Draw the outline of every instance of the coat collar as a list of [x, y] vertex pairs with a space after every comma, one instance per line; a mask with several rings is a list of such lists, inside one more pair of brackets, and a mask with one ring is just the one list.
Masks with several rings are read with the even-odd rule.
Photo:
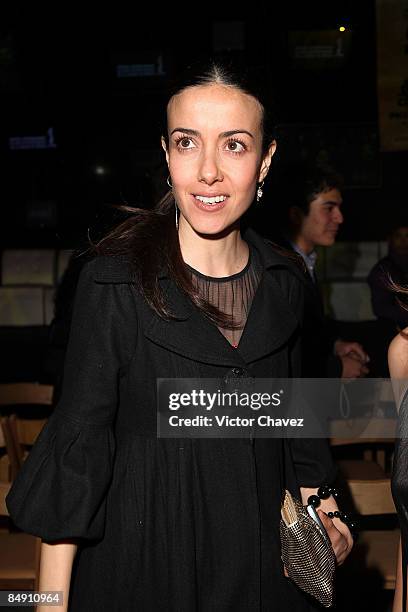
[[159, 278], [169, 306], [177, 320], [166, 321], [151, 312], [151, 321], [144, 333], [152, 341], [180, 354], [200, 362], [229, 366], [248, 364], [277, 350], [286, 343], [299, 325], [297, 318], [288, 306], [288, 300], [277, 280], [276, 269], [287, 270], [288, 274], [302, 275], [301, 269], [297, 272], [295, 263], [282, 252], [275, 250], [271, 244], [249, 229], [243, 235], [244, 239], [258, 250], [264, 271], [260, 284], [254, 298], [238, 349], [232, 347], [217, 328], [200, 313], [164, 273]]
[[[286, 343], [298, 327], [299, 323], [278, 281], [277, 270], [286, 270], [287, 274], [302, 279], [303, 273], [296, 263], [296, 258], [291, 258], [287, 251], [276, 247], [249, 228], [243, 234], [243, 238], [258, 251], [263, 268], [263, 275], [253, 301], [238, 349], [233, 348], [218, 329], [191, 303], [163, 270], [158, 278], [169, 307], [176, 318], [170, 321], [162, 319], [148, 307], [145, 301], [141, 299], [144, 324], [144, 335], [151, 341], [181, 355], [199, 362], [217, 365], [232, 366], [249, 364], [277, 350]], [[124, 258], [108, 257], [97, 257], [94, 273], [95, 281], [101, 283], [132, 283], [133, 277], [131, 266]]]
[[[254, 247], [258, 251], [264, 272], [268, 272], [273, 275], [273, 269], [287, 269], [289, 273], [291, 272], [303, 281], [304, 277], [303, 271], [300, 265], [298, 256], [261, 237], [252, 229], [248, 228], [243, 234], [244, 240]], [[169, 277], [166, 271], [162, 269], [159, 278], [162, 288], [174, 315], [178, 319], [185, 319], [192, 315], [196, 310], [193, 305], [175, 285]], [[277, 284], [278, 294], [283, 292]]]
[[[262, 264], [265, 269], [272, 267], [283, 267], [290, 268], [293, 270], [297, 269], [297, 274], [300, 268], [304, 267], [302, 259], [290, 249], [280, 246], [262, 237], [251, 228], [247, 228], [242, 234], [243, 239], [256, 248], [260, 255]], [[159, 280], [169, 278], [167, 270], [163, 265], [158, 276]]]

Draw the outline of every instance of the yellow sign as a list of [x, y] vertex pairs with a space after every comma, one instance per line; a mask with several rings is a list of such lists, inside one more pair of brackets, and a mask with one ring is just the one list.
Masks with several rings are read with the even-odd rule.
[[380, 143], [382, 151], [403, 151], [408, 150], [408, 0], [377, 0], [377, 42], [378, 92]]

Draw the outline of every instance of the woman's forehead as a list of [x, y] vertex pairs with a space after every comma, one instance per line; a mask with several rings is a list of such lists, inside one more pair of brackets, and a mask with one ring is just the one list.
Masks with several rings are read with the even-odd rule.
[[174, 96], [169, 101], [167, 112], [169, 127], [181, 121], [193, 123], [197, 125], [183, 125], [187, 128], [198, 129], [198, 125], [209, 126], [215, 129], [219, 127], [221, 131], [237, 129], [237, 121], [242, 128], [255, 130], [260, 127], [262, 120], [262, 109], [260, 103], [253, 97], [235, 87], [216, 84], [189, 87]]

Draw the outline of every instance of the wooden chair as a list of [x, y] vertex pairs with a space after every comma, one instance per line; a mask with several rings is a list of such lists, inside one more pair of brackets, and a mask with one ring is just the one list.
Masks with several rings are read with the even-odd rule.
[[[390, 590], [395, 589], [397, 556], [400, 533], [399, 528], [391, 529], [362, 529], [347, 564], [350, 570], [357, 573], [366, 572], [376, 575], [381, 579], [383, 589]], [[392, 498], [389, 479], [367, 480], [356, 480], [348, 481], [355, 505], [361, 517], [385, 515], [391, 515], [397, 513]]]
[[[386, 467], [388, 463], [387, 456], [392, 454], [394, 440], [389, 436], [391, 429], [385, 437], [355, 438], [337, 438], [331, 441], [334, 447], [361, 448], [363, 459], [342, 459], [337, 462], [343, 482], [347, 487], [352, 501], [353, 509], [361, 518], [363, 526], [365, 517], [377, 517], [378, 521], [397, 514], [391, 493], [390, 480]], [[362, 528], [357, 542], [342, 572], [351, 572], [355, 575], [371, 576], [370, 580], [378, 579], [382, 589], [391, 590], [395, 588], [396, 574], [396, 564], [400, 531], [396, 528], [382, 529]]]
[[[330, 443], [339, 469], [340, 477], [347, 485], [357, 512], [361, 513], [358, 501], [360, 490], [364, 489], [363, 481], [367, 481], [367, 487], [372, 482], [382, 481], [387, 487], [395, 441], [396, 421], [392, 419], [375, 419], [369, 420], [355, 419], [353, 420], [332, 422], [331, 426], [336, 436], [331, 438]], [[355, 482], [360, 483], [356, 490], [354, 484]], [[360, 497], [364, 498], [367, 493], [363, 492]], [[354, 455], [360, 458], [350, 458]], [[391, 499], [386, 494], [385, 499]]]
[[46, 422], [46, 419], [23, 419], [14, 414], [9, 417], [9, 426], [13, 440], [15, 454], [13, 459], [16, 463], [17, 472], [21, 467], [28, 453], [30, 448], [34, 443], [36, 439]]
[[[10, 447], [9, 452], [9, 456], [11, 464], [12, 478], [15, 477], [30, 449], [37, 437], [46, 422], [46, 418], [24, 418], [11, 413], [5, 426], [5, 430], [9, 432], [6, 436], [10, 436], [11, 440], [9, 442]], [[7, 406], [9, 409], [16, 406], [51, 406], [53, 397], [53, 387], [50, 385], [45, 385], [37, 383], [16, 383], [12, 384], [0, 384], [0, 406]]]
[[[333, 448], [346, 447], [361, 448], [362, 454], [367, 470], [375, 470], [367, 473], [367, 477], [370, 477], [370, 472], [374, 476], [380, 472], [373, 466], [378, 465], [382, 469], [382, 473], [387, 475], [388, 468], [391, 462], [395, 438], [397, 423], [396, 419], [372, 419], [370, 420], [357, 418], [348, 420], [335, 420], [330, 423], [331, 432], [332, 432], [330, 443]], [[339, 461], [339, 466], [345, 469], [349, 475], [352, 468], [358, 469], [360, 474], [364, 464], [346, 461], [345, 463]]]
[[10, 456], [14, 451], [14, 443], [8, 421], [8, 417], [0, 417], [0, 482], [9, 482], [13, 479], [12, 467], [12, 463]]
[[52, 405], [53, 391], [53, 386], [37, 383], [4, 383], [0, 384], [0, 405], [24, 405], [29, 404]]
[[[7, 590], [38, 590], [38, 583], [41, 543], [41, 539], [31, 535], [17, 531], [9, 519], [9, 531], [0, 531], [0, 589]], [[27, 453], [27, 447], [33, 444], [46, 419], [21, 419], [14, 414], [9, 417], [3, 416], [1, 420], [2, 430], [2, 438], [0, 438], [0, 446], [3, 438], [11, 470], [11, 476], [13, 480]], [[0, 405], [10, 407], [18, 405], [51, 405], [53, 389], [51, 385], [42, 385], [34, 383], [19, 383], [15, 384], [0, 384]], [[5, 502], [5, 498], [11, 486], [11, 482], [0, 481], [0, 517], [8, 517], [8, 512]]]

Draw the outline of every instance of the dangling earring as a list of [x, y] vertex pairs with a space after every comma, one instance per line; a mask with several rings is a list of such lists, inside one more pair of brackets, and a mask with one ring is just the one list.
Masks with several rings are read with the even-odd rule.
[[262, 181], [259, 185], [257, 189], [256, 199], [257, 203], [259, 203], [263, 195], [263, 189], [264, 181]]
[[178, 208], [176, 202], [175, 203], [175, 220], [176, 228], [178, 231], [179, 226], [178, 215], [179, 217], [178, 212]]
[[170, 180], [170, 175], [169, 175], [166, 182], [167, 182], [167, 183], [171, 190], [173, 187]]

